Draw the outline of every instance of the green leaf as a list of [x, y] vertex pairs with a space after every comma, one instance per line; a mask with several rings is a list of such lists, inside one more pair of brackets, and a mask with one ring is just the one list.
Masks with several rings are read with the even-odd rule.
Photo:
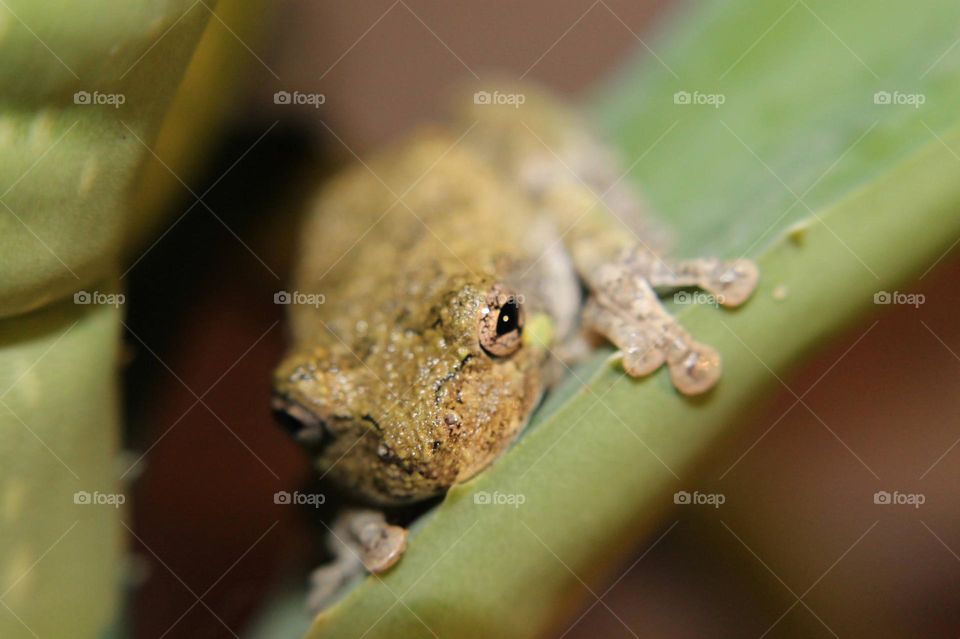
[[5, 609], [0, 610], [0, 637], [91, 637], [116, 615], [124, 542], [120, 520], [123, 510], [112, 505], [74, 502], [76, 494], [118, 495], [116, 454], [118, 446], [119, 396], [116, 384], [121, 309], [108, 305], [75, 305], [72, 298], [30, 314], [27, 318], [0, 319], [0, 549], [0, 561]]
[[[675, 230], [680, 254], [752, 255], [759, 264], [762, 280], [753, 300], [735, 313], [704, 306], [684, 308], [679, 317], [697, 337], [717, 348], [724, 358], [724, 378], [708, 396], [690, 401], [673, 392], [664, 373], [639, 381], [628, 379], [601, 354], [577, 369], [575, 378], [554, 394], [519, 443], [491, 468], [466, 485], [455, 488], [416, 533], [402, 562], [381, 579], [368, 578], [315, 622], [307, 637], [533, 637], [556, 628], [588, 591], [581, 582], [593, 583], [653, 532], [701, 458], [738, 424], [738, 419], [779, 372], [871, 306], [874, 294], [930, 267], [960, 234], [960, 129], [953, 128], [960, 91], [960, 51], [952, 48], [960, 6], [948, 1], [874, 2], [869, 9], [827, 0], [738, 1], [700, 4], [663, 34], [653, 49], [615, 79], [593, 108], [597, 123], [636, 165], [630, 175]], [[474, 504], [477, 490], [524, 495], [519, 507]], [[723, 105], [674, 103], [677, 91], [700, 95], [723, 95]], [[874, 103], [877, 91], [889, 92], [892, 104]]]
[[[150, 217], [156, 217], [163, 188], [141, 174], [136, 190], [132, 187], [182, 79], [210, 12], [203, 4], [184, 0], [166, 2], [89, 0], [84, 2], [7, 0], [0, 3], [0, 207], [0, 592], [0, 637], [94, 637], [114, 620], [119, 604], [126, 543], [118, 502], [122, 493], [119, 462], [119, 345], [122, 311], [117, 304], [74, 304], [73, 293], [82, 290], [96, 303], [117, 292], [118, 265], [129, 238]], [[184, 110], [183, 98], [173, 134], [200, 127], [195, 100]], [[206, 92], [206, 100], [223, 100], [224, 78], [204, 84], [197, 77], [187, 89]], [[83, 503], [83, 495], [101, 495], [113, 503]], [[214, 43], [202, 72], [211, 72]], [[167, 159], [179, 169], [175, 144]]]
[[90, 1], [79, 5], [61, 0], [9, 1], [0, 6], [0, 138], [0, 317], [8, 317], [32, 310], [110, 276], [116, 269], [127, 231], [139, 223], [140, 209], [131, 205], [137, 194], [128, 191], [155, 137], [210, 13], [204, 6], [184, 0], [166, 3]]

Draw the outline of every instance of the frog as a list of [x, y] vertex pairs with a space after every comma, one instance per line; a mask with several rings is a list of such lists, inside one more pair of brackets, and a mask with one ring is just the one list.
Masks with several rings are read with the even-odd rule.
[[523, 430], [540, 401], [576, 357], [607, 341], [617, 349], [612, 361], [631, 377], [646, 377], [664, 366], [677, 393], [690, 397], [708, 392], [721, 377], [721, 358], [715, 349], [694, 339], [661, 303], [658, 292], [694, 287], [708, 292], [724, 307], [745, 304], [758, 284], [758, 269], [750, 259], [672, 258], [647, 201], [628, 181], [626, 163], [573, 106], [539, 86], [516, 85], [495, 94], [513, 96], [513, 100], [491, 99], [489, 92], [458, 92], [444, 120], [420, 126], [366, 161], [360, 158], [331, 178], [310, 198], [302, 225], [292, 285], [297, 295], [322, 296], [323, 304], [289, 304], [287, 315], [289, 347], [274, 373], [273, 408], [313, 453], [318, 471], [367, 505], [341, 514], [329, 532], [333, 561], [314, 572], [310, 608], [321, 611], [356, 574], [387, 572], [402, 556], [409, 540], [406, 527], [387, 521], [385, 509], [427, 501], [476, 476], [505, 452]]

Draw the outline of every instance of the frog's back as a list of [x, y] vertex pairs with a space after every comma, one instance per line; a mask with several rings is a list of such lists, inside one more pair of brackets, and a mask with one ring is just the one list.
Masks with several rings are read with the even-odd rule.
[[444, 130], [437, 128], [415, 133], [411, 138], [367, 164], [353, 166], [331, 181], [312, 203], [301, 240], [299, 268], [295, 278], [298, 290], [361, 298], [382, 292], [383, 282], [428, 267], [490, 274], [500, 256], [520, 254], [533, 248], [524, 241], [535, 214], [520, 192], [512, 187]]

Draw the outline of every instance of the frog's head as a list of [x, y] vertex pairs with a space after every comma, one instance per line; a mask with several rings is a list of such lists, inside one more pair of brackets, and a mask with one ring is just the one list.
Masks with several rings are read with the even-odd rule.
[[325, 443], [318, 463], [333, 476], [367, 496], [387, 503], [425, 498], [470, 477], [490, 463], [518, 435], [539, 397], [542, 384], [540, 373], [546, 350], [540, 341], [531, 337], [540, 317], [525, 318], [524, 296], [492, 278], [469, 274], [446, 278], [439, 282], [404, 285], [395, 296], [364, 311], [365, 319], [350, 326], [324, 318], [326, 330], [307, 350], [297, 349], [277, 368], [275, 404], [295, 426], [298, 439]]

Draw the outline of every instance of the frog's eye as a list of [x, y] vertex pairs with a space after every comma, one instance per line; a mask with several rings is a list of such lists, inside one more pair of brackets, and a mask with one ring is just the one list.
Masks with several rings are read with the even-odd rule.
[[522, 343], [522, 333], [524, 321], [524, 315], [520, 297], [514, 294], [508, 293], [498, 286], [491, 291], [487, 298], [487, 304], [482, 311], [479, 327], [479, 337], [480, 345], [487, 354], [496, 357], [505, 357], [511, 355], [519, 349]]

